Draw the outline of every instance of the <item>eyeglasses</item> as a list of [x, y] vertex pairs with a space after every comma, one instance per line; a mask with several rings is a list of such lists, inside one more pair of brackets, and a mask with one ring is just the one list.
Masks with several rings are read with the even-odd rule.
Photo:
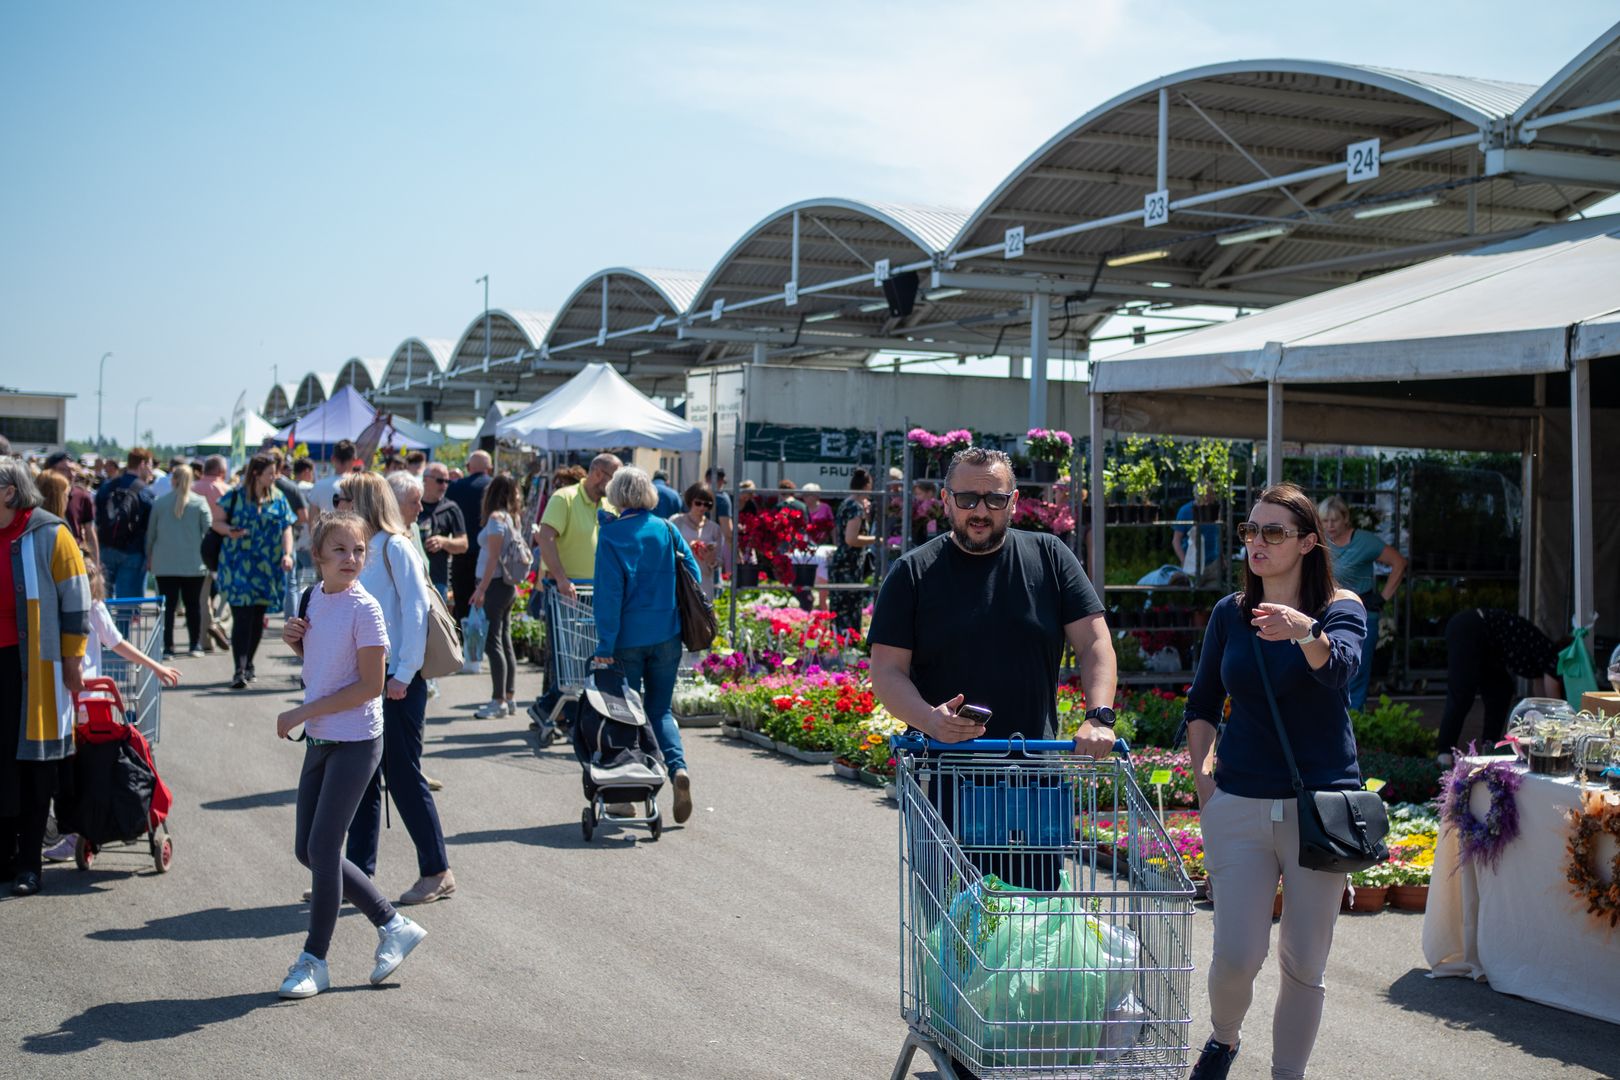
[[706, 500], [693, 500], [691, 504], [695, 508], [708, 508], [714, 506], [713, 502]]
[[338, 503], [345, 503], [352, 502], [352, 498], [340, 493], [334, 493], [333, 499], [334, 505]]
[[1238, 524], [1236, 531], [1239, 539], [1244, 544], [1252, 543], [1257, 537], [1262, 538], [1267, 545], [1277, 545], [1283, 543], [1285, 539], [1309, 534], [1299, 529], [1289, 529], [1279, 524], [1269, 524], [1261, 525], [1251, 521]]
[[971, 510], [977, 507], [982, 499], [988, 509], [996, 512], [1006, 508], [1016, 492], [963, 492], [946, 489], [946, 493], [950, 496], [957, 507], [964, 510]]
[[428, 474], [423, 478], [428, 481], [445, 484], [449, 482], [448, 477], [444, 477]]

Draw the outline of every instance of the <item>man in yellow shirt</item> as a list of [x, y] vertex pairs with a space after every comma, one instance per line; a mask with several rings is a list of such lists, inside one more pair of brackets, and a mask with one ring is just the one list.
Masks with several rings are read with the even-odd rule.
[[[615, 512], [604, 496], [609, 481], [622, 464], [615, 455], [603, 453], [593, 459], [586, 476], [580, 483], [559, 489], [547, 502], [539, 523], [537, 544], [548, 586], [570, 601], [576, 598], [575, 580], [589, 581], [594, 575], [600, 511]], [[561, 697], [554, 654], [547, 663], [546, 690], [530, 708], [531, 726], [545, 733], [552, 729]], [[548, 641], [558, 641], [554, 625], [549, 622], [550, 606], [546, 607]]]

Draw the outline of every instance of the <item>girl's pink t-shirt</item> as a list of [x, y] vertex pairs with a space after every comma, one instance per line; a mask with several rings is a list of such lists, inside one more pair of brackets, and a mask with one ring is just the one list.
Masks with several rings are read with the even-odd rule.
[[[312, 589], [306, 615], [309, 625], [303, 640], [304, 654], [302, 674], [305, 685], [305, 704], [325, 698], [359, 681], [358, 650], [367, 647], [388, 647], [389, 643], [380, 604], [356, 582], [343, 592], [326, 593], [319, 584]], [[381, 695], [361, 706], [311, 720], [305, 725], [307, 737], [333, 741], [363, 741], [380, 737], [384, 727]]]

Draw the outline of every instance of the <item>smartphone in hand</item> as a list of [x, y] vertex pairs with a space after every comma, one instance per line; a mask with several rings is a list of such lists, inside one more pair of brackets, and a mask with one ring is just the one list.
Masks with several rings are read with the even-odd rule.
[[968, 704], [964, 704], [957, 711], [956, 715], [960, 718], [982, 726], [987, 725], [992, 715], [991, 710], [982, 706]]

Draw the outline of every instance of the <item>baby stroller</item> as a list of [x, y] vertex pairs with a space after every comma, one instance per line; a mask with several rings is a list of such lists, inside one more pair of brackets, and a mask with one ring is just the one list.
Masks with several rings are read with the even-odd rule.
[[[622, 673], [599, 670], [580, 696], [573, 732], [574, 752], [581, 763], [584, 794], [590, 804], [583, 810], [581, 821], [584, 840], [590, 841], [598, 824], [647, 824], [653, 842], [661, 836], [662, 820], [656, 797], [669, 776], [656, 740], [646, 717], [640, 694], [624, 685]], [[645, 815], [616, 815], [609, 812], [609, 804], [644, 804]]]
[[76, 695], [77, 721], [75, 728], [75, 783], [77, 794], [70, 822], [62, 823], [61, 830], [79, 833], [74, 859], [79, 870], [89, 870], [104, 845], [146, 840], [157, 872], [169, 871], [174, 850], [165, 821], [172, 803], [172, 794], [156, 772], [148, 742], [134, 725], [126, 722], [126, 713], [115, 681], [105, 676], [86, 680], [85, 689]]

